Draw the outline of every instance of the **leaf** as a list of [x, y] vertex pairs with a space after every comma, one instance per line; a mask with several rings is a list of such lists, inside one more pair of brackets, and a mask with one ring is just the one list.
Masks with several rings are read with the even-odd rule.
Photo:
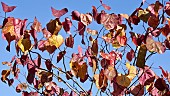
[[128, 87], [130, 85], [131, 81], [126, 75], [118, 74], [118, 76], [116, 78], [117, 83], [122, 86], [124, 87]]
[[170, 10], [169, 5], [170, 7], [170, 2], [166, 2], [165, 11], [168, 16], [170, 16]]
[[17, 6], [9, 6], [3, 2], [1, 2], [2, 6], [4, 12], [9, 12], [13, 11], [16, 7]]
[[155, 29], [159, 24], [159, 17], [151, 16], [150, 16], [148, 20], [148, 24], [149, 26], [154, 28]]
[[86, 31], [88, 31], [86, 32], [92, 35], [97, 35], [98, 33], [98, 31], [96, 30], [92, 30], [89, 28], [88, 27]]
[[63, 58], [66, 53], [66, 51], [62, 51], [58, 53], [60, 54], [57, 55], [57, 63]]
[[72, 20], [75, 20], [80, 21], [80, 13], [79, 12], [75, 10], [76, 11], [72, 11]]
[[25, 38], [24, 40], [24, 38], [20, 38], [20, 39], [17, 44], [23, 53], [24, 52], [25, 52], [31, 49], [32, 45], [31, 47], [31, 40], [29, 38]]
[[141, 45], [139, 50], [138, 53], [136, 64], [136, 66], [140, 68], [144, 68], [145, 64], [145, 58], [147, 51], [147, 49], [145, 45]]
[[68, 17], [64, 19], [66, 20], [63, 22], [62, 23], [64, 29], [69, 35], [70, 33], [70, 29], [72, 25], [72, 22]]
[[89, 25], [92, 21], [92, 15], [88, 13], [84, 14], [80, 14], [80, 20], [85, 26]]
[[51, 33], [45, 28], [42, 29], [43, 35], [46, 39], [47, 38], [51, 37]]
[[42, 27], [40, 22], [38, 21], [36, 17], [35, 16], [34, 21], [31, 27], [32, 28], [37, 32], [41, 32], [42, 31]]
[[130, 32], [132, 41], [136, 46], [140, 46], [144, 40], [144, 35], [133, 33], [135, 32]]
[[135, 86], [132, 86], [130, 89], [130, 93], [134, 95], [135, 96], [143, 96], [144, 92], [144, 86], [143, 86], [139, 84]]
[[98, 19], [97, 18], [98, 12], [97, 13], [97, 8], [94, 6], [92, 6], [92, 11], [94, 20]]
[[51, 22], [47, 23], [46, 27], [47, 25], [47, 30], [53, 35], [57, 35], [61, 29], [62, 28], [62, 24], [59, 19], [59, 18], [54, 19], [56, 20], [51, 20], [49, 21]]
[[82, 22], [78, 22], [78, 27], [79, 35], [80, 35], [84, 36], [84, 32], [86, 27]]
[[160, 11], [163, 7], [163, 5], [158, 1], [156, 1], [155, 4], [150, 4], [147, 9], [154, 15], [157, 17], [159, 13], [159, 9]]
[[120, 16], [115, 14], [108, 14], [104, 13], [102, 14], [101, 15], [101, 19], [100, 20], [101, 24], [103, 24], [106, 29], [109, 30], [114, 29], [117, 25], [121, 24], [122, 21]]
[[128, 75], [127, 76], [130, 80], [131, 82], [137, 74], [137, 71], [135, 66], [130, 65], [130, 63], [126, 63], [126, 67], [128, 70]]
[[80, 66], [78, 72], [78, 77], [81, 77], [79, 78], [84, 80], [86, 76], [87, 72], [87, 64], [85, 62], [81, 65]]
[[95, 83], [97, 88], [100, 89], [104, 88], [105, 87], [106, 88], [108, 84], [107, 81], [107, 79], [103, 72], [105, 71], [101, 70], [100, 73], [101, 74], [95, 74], [94, 77]]
[[68, 47], [73, 48], [74, 44], [74, 37], [73, 39], [72, 35], [71, 35], [65, 39], [65, 45]]
[[105, 9], [107, 10], [111, 10], [111, 7], [105, 4], [104, 5], [102, 0], [100, 0], [100, 2]]
[[1, 75], [2, 75], [1, 79], [4, 83], [5, 80], [7, 80], [7, 78], [10, 74], [10, 70], [2, 70]]
[[107, 78], [108, 80], [112, 81], [117, 75], [117, 71], [114, 66], [110, 65], [108, 65], [107, 69], [104, 70], [104, 74]]
[[126, 55], [126, 59], [131, 62], [135, 55], [133, 48], [132, 50], [131, 48], [130, 53], [129, 51]]
[[16, 88], [16, 92], [20, 93], [22, 90], [26, 90], [27, 88], [27, 84], [25, 83], [22, 83], [18, 84]]
[[165, 47], [161, 42], [157, 42], [152, 39], [151, 37], [147, 37], [146, 42], [146, 47], [149, 51], [154, 52], [156, 52], [160, 54], [164, 53], [166, 48]]
[[148, 85], [153, 82], [155, 78], [155, 74], [148, 66], [144, 66], [144, 69], [140, 68], [140, 70], [138, 76], [140, 76], [139, 81], [140, 84], [143, 85]]
[[52, 65], [53, 65], [49, 59], [48, 58], [45, 62], [46, 67], [50, 72], [52, 69]]
[[57, 18], [59, 18], [68, 12], [68, 9], [66, 8], [60, 9], [62, 10], [57, 10], [52, 7], [51, 6], [51, 10], [54, 17], [55, 16]]
[[92, 42], [92, 46], [91, 49], [93, 53], [93, 55], [97, 56], [98, 52], [98, 42], [99, 41], [95, 40]]
[[150, 15], [149, 11], [145, 10], [138, 10], [138, 17], [143, 21], [144, 21], [146, 24], [148, 20], [150, 16]]
[[54, 47], [58, 48], [63, 44], [64, 40], [64, 38], [60, 35], [53, 35], [49, 38], [48, 39], [49, 45], [52, 46], [56, 46]]
[[164, 91], [166, 88], [168, 90], [169, 89], [167, 85], [165, 80], [162, 78], [158, 78], [155, 82], [154, 86], [160, 91]]
[[160, 65], [159, 67], [161, 70], [164, 77], [167, 78], [168, 76], [168, 72], [166, 71], [165, 73], [165, 71]]

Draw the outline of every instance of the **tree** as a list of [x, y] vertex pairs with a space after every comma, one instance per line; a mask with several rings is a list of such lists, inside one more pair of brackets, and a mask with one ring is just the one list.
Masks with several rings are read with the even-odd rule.
[[[11, 52], [11, 48], [17, 50], [11, 60], [2, 62], [3, 66], [8, 66], [8, 69], [3, 69], [1, 73], [1, 81], [8, 84], [10, 86], [15, 86], [16, 92], [20, 93], [24, 96], [28, 96], [35, 95], [35, 96], [44, 95], [76, 96], [79, 95], [83, 96], [103, 94], [104, 95], [111, 95], [115, 96], [130, 95], [140, 96], [144, 95], [163, 96], [170, 96], [170, 91], [169, 87], [170, 79], [170, 73], [160, 65], [158, 69], [162, 73], [157, 75], [154, 69], [154, 64], [147, 64], [151, 57], [158, 55], [161, 59], [161, 54], [167, 53], [170, 48], [170, 19], [167, 17], [170, 16], [170, 2], [165, 0], [160, 1], [156, 1], [150, 4], [146, 0], [141, 1], [140, 6], [135, 9], [131, 14], [119, 13], [108, 13], [111, 7], [107, 5], [101, 0], [100, 1], [100, 6], [92, 6], [92, 10], [86, 13], [82, 13], [76, 10], [72, 10], [70, 11], [66, 8], [58, 9], [51, 7], [51, 11], [55, 19], [52, 19], [44, 26], [40, 23], [36, 17], [35, 17], [33, 22], [30, 22], [26, 19], [19, 19], [8, 15], [8, 13], [15, 10], [16, 6], [9, 6], [3, 2], [1, 2], [2, 8], [5, 13], [4, 19], [1, 28], [2, 34], [2, 38], [7, 41], [6, 51]], [[138, 33], [133, 31], [134, 28], [140, 26], [143, 32]], [[89, 25], [96, 26], [101, 26], [101, 29], [93, 29], [93, 27], [89, 27]], [[65, 36], [61, 36], [61, 31], [65, 31]], [[71, 15], [72, 16], [66, 16], [69, 11]], [[60, 19], [64, 16], [65, 20]], [[17, 85], [13, 83], [18, 81]], [[100, 7], [104, 9], [99, 10]], [[144, 6], [145, 3], [148, 6]]]

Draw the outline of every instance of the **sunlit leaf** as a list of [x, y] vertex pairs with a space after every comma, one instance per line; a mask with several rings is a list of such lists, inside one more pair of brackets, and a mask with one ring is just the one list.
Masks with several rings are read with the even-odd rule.
[[107, 69], [104, 70], [104, 74], [107, 78], [108, 80], [112, 81], [114, 78], [115, 77], [117, 76], [117, 71], [114, 66], [110, 65], [109, 65]]
[[150, 15], [149, 11], [145, 10], [138, 10], [138, 17], [143, 21], [144, 21], [146, 24], [148, 20], [150, 16]]
[[96, 30], [92, 30], [89, 28], [87, 28], [87, 33], [91, 34], [92, 35], [97, 35], [98, 33], [98, 31]]
[[1, 75], [2, 75], [1, 80], [3, 81], [7, 80], [8, 75], [9, 77], [10, 71], [11, 70], [2, 70]]
[[20, 39], [17, 44], [21, 50], [22, 52], [26, 52], [26, 51], [30, 50], [31, 46], [31, 40], [29, 38], [25, 38], [24, 40], [24, 38], [20, 38]]
[[146, 40], [146, 47], [149, 51], [154, 52], [158, 52], [160, 54], [164, 53], [166, 48], [165, 47], [161, 42], [157, 42], [155, 41], [150, 37], [149, 36]]
[[130, 65], [130, 63], [126, 63], [126, 68], [128, 69], [128, 73], [127, 77], [131, 80], [133, 80], [133, 78], [137, 75], [137, 71], [135, 66]]
[[92, 15], [87, 13], [88, 14], [80, 14], [80, 20], [85, 26], [89, 25], [92, 21]]
[[64, 40], [64, 38], [60, 35], [53, 35], [49, 38], [48, 39], [49, 45], [53, 46], [53, 45], [57, 47], [55, 48], [58, 48], [63, 44]]

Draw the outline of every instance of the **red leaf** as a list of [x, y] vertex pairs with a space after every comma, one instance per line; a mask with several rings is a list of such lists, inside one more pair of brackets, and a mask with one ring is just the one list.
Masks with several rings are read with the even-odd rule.
[[166, 2], [165, 11], [168, 16], [170, 16], [170, 2]]
[[133, 48], [132, 50], [131, 48], [130, 52], [128, 52], [126, 56], [127, 60], [131, 62], [135, 55]]
[[84, 32], [86, 27], [82, 22], [78, 22], [78, 27], [79, 35], [84, 35]]
[[94, 20], [98, 19], [97, 18], [97, 14], [98, 16], [97, 10], [95, 6], [92, 6], [93, 16]]
[[103, 4], [102, 0], [100, 0], [100, 2], [102, 5], [106, 10], [110, 10], [111, 8], [111, 7], [105, 4]]
[[62, 10], [57, 10], [52, 7], [51, 8], [53, 16], [56, 16], [54, 17], [59, 18], [68, 12], [68, 9], [66, 8], [60, 9]]
[[52, 68], [52, 64], [50, 60], [49, 59], [45, 61], [46, 67], [50, 72]]
[[73, 39], [72, 35], [71, 35], [65, 39], [65, 45], [68, 47], [73, 48], [74, 42], [74, 37]]
[[72, 24], [71, 20], [67, 17], [66, 19], [65, 17], [65, 22], [62, 22], [63, 27], [66, 32], [70, 34], [70, 29], [72, 25]]
[[162, 78], [158, 78], [155, 82], [154, 86], [160, 91], [164, 91], [166, 88], [168, 91], [168, 86], [166, 84], [165, 80]]
[[47, 38], [51, 37], [51, 33], [45, 28], [43, 28], [42, 31], [45, 38]]
[[144, 86], [140, 85], [139, 83], [137, 86], [133, 86], [130, 88], [130, 92], [135, 96], [143, 96], [144, 92]]
[[72, 11], [72, 20], [75, 20], [80, 21], [80, 13], [79, 12], [75, 10], [76, 11]]
[[28, 72], [27, 78], [27, 82], [30, 84], [32, 84], [34, 80], [35, 74], [36, 73], [32, 73]]
[[161, 70], [164, 77], [167, 78], [168, 76], [168, 72], [166, 71], [165, 73], [165, 71], [160, 65], [159, 67]]
[[[142, 85], [148, 85], [154, 81], [155, 77], [155, 73], [147, 66], [145, 66], [144, 69], [140, 68], [139, 74], [140, 78], [139, 79], [139, 83]], [[143, 72], [144, 72], [144, 73], [143, 74]]]
[[3, 2], [1, 2], [2, 6], [4, 12], [9, 12], [13, 11], [16, 7], [17, 6], [9, 6], [7, 5]]
[[36, 17], [35, 16], [34, 21], [31, 27], [37, 32], [40, 32], [42, 29], [41, 23], [38, 21]]
[[66, 51], [62, 51], [58, 53], [60, 54], [57, 55], [57, 63], [63, 58], [66, 53]]
[[12, 78], [13, 79], [8, 79], [8, 85], [10, 86], [14, 83], [14, 79]]

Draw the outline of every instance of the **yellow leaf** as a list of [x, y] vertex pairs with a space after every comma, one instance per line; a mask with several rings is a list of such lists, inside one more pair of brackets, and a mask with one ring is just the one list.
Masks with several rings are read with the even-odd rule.
[[14, 26], [13, 22], [14, 18], [7, 18], [8, 21], [5, 25], [2, 30], [2, 33], [6, 34], [9, 33], [11, 34], [11, 36], [17, 35], [16, 34], [14, 31]]
[[23, 39], [23, 38], [24, 37], [20, 38], [17, 44], [23, 53], [24, 52], [25, 52], [31, 49], [32, 45], [31, 47], [31, 40], [28, 38]]
[[136, 76], [137, 72], [136, 67], [129, 64], [131, 63], [127, 62], [126, 65], [127, 70], [128, 68], [128, 75], [127, 76], [130, 80], [130, 81]]
[[147, 49], [145, 45], [141, 45], [139, 50], [138, 53], [136, 64], [137, 67], [144, 68], [145, 64], [145, 58], [147, 50]]
[[60, 35], [52, 35], [49, 39], [48, 37], [49, 45], [54, 46], [52, 45], [56, 46], [56, 48], [60, 47], [63, 43], [64, 42], [64, 38]]
[[127, 76], [127, 75], [118, 74], [118, 76], [116, 78], [117, 83], [122, 86], [124, 87], [128, 87], [130, 85], [131, 81]]
[[60, 23], [59, 18], [54, 19], [56, 20], [50, 20], [50, 22], [46, 25], [47, 27], [47, 29], [51, 34], [56, 35], [57, 35], [60, 30], [61, 30], [62, 26], [61, 21]]

